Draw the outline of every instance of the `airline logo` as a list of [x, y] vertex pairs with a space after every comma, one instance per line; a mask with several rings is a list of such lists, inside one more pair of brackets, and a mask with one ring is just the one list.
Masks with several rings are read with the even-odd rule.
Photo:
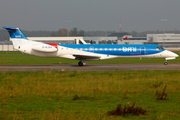
[[21, 38], [21, 35], [15, 35], [15, 38]]
[[122, 48], [123, 52], [136, 52], [137, 51], [136, 47], [124, 47]]

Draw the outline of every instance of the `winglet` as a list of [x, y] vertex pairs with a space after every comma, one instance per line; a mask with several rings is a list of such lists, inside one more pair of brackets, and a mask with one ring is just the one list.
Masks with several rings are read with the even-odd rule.
[[10, 36], [10, 38], [23, 39], [27, 39], [24, 35], [19, 28], [14, 27], [10, 27], [4, 26], [3, 28], [7, 30], [9, 32]]

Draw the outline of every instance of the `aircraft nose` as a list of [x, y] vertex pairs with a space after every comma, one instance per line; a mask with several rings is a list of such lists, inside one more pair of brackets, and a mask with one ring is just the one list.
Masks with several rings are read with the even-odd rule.
[[167, 55], [170, 57], [179, 57], [179, 55], [175, 53], [168, 50], [165, 50]]

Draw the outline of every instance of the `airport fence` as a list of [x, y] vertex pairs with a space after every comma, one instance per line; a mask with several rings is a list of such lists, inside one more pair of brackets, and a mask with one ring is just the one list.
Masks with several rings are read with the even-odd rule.
[[16, 51], [13, 46], [12, 44], [0, 44], [0, 51]]

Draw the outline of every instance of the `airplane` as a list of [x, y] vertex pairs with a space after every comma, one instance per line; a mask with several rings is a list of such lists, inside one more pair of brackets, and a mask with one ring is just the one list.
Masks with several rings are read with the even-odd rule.
[[116, 44], [112, 45], [106, 44], [66, 44], [46, 43], [28, 40], [19, 28], [14, 27], [10, 27], [4, 26], [3, 28], [7, 30], [9, 32], [10, 38], [10, 39], [13, 43], [14, 49], [15, 49], [22, 52], [26, 54], [32, 55], [40, 57], [58, 57], [70, 59], [79, 60], [78, 65], [82, 66], [86, 64], [86, 61], [97, 60], [102, 60], [116, 58], [120, 58], [124, 57], [129, 58], [165, 58], [165, 60], [164, 65], [168, 65], [167, 60], [176, 59], [177, 56], [178, 58], [178, 55], [170, 51], [164, 49], [158, 45], [151, 45], [135, 44], [129, 45], [125, 44], [121, 45]]

